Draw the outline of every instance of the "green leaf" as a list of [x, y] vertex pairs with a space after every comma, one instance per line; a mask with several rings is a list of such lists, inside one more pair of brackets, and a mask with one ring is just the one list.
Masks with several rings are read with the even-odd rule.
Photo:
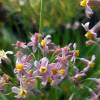
[[15, 77], [13, 70], [13, 68], [11, 64], [12, 63], [7, 63], [6, 61], [2, 60], [2, 68], [1, 66], [2, 71], [12, 77]]
[[1, 92], [0, 94], [0, 100], [8, 100]]

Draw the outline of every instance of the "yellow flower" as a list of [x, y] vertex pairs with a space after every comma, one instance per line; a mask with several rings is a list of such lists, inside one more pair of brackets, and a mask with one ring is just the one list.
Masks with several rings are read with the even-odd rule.
[[59, 71], [58, 69], [58, 74], [63, 75], [65, 74], [65, 69], [60, 69]]
[[31, 74], [33, 73], [33, 70], [29, 70], [28, 73]]
[[76, 50], [75, 53], [76, 56], [79, 56], [80, 52], [79, 50]]
[[95, 65], [95, 63], [94, 62], [90, 62], [89, 65], [92, 69]]
[[42, 47], [45, 47], [46, 45], [46, 41], [43, 39], [40, 44], [41, 44]]
[[87, 0], [83, 0], [80, 2], [80, 6], [85, 7], [87, 6]]
[[47, 67], [43, 66], [41, 66], [39, 70], [40, 73], [45, 74], [47, 71]]
[[53, 81], [51, 77], [48, 77], [47, 81], [48, 83], [52, 83], [52, 81]]
[[86, 38], [89, 39], [94, 39], [94, 34], [92, 32], [88, 31], [85, 35]]
[[27, 90], [26, 90], [22, 88], [21, 87], [19, 94], [21, 97], [26, 97], [27, 95]]
[[22, 71], [24, 67], [24, 65], [22, 64], [16, 64], [16, 70], [18, 71]]

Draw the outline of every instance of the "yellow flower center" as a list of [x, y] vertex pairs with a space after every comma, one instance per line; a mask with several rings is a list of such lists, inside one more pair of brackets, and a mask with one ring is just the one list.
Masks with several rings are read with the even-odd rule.
[[95, 64], [94, 62], [90, 62], [89, 66], [92, 68], [96, 65]]
[[52, 74], [55, 75], [57, 74], [57, 69], [52, 69]]
[[40, 44], [41, 44], [42, 47], [45, 47], [46, 45], [46, 41], [43, 39]]
[[48, 77], [47, 82], [50, 83], [52, 82], [52, 78], [50, 77]]
[[23, 89], [20, 89], [20, 91], [19, 95], [23, 97], [26, 97], [27, 93], [27, 90]]
[[85, 7], [87, 6], [87, 0], [83, 0], [80, 2], [80, 6]]
[[54, 79], [53, 81], [51, 77], [48, 77], [47, 82], [49, 84], [54, 84]]
[[29, 70], [28, 73], [31, 74], [33, 73], [33, 70]]
[[79, 75], [77, 78], [77, 80], [80, 80], [82, 77]]
[[24, 65], [22, 64], [17, 64], [16, 67], [17, 72], [18, 71], [22, 71], [24, 67]]
[[47, 67], [43, 66], [41, 66], [39, 70], [40, 73], [45, 74], [47, 71]]
[[59, 71], [58, 69], [58, 74], [63, 75], [65, 74], [65, 69], [60, 69]]
[[89, 31], [89, 32], [86, 33], [85, 36], [87, 39], [94, 39], [94, 34]]
[[79, 56], [80, 52], [79, 50], [76, 50], [75, 53], [76, 56]]

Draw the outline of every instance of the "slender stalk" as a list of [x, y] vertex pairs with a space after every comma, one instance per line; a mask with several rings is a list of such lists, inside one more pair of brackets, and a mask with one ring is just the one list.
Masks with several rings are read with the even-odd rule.
[[43, 6], [43, 0], [40, 0], [40, 15], [39, 28], [39, 33], [43, 32], [42, 31], [42, 18]]

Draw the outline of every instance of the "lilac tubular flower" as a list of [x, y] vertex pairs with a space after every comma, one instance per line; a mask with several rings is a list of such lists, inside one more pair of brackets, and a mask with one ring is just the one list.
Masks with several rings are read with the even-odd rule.
[[22, 56], [17, 58], [16, 62], [16, 66], [15, 71], [16, 72], [29, 71], [29, 70], [32, 66], [32, 56], [30, 55], [24, 55]]
[[[87, 46], [91, 46], [97, 43], [96, 42], [96, 41], [92, 40], [88, 40], [87, 42], [86, 40], [86, 44]], [[96, 40], [98, 41], [100, 40]]]
[[99, 31], [100, 29], [100, 20], [97, 24], [90, 29], [89, 28], [89, 22], [88, 22], [84, 24], [82, 24], [82, 25], [87, 32], [85, 35], [86, 38], [89, 39], [89, 43], [92, 44], [96, 43], [95, 42], [99, 43], [100, 42], [100, 38], [97, 38], [97, 31]]
[[93, 12], [89, 4], [90, 0], [82, 0], [80, 3], [81, 6], [84, 7], [85, 7], [85, 11], [86, 17], [90, 18], [90, 17], [93, 13]]
[[79, 82], [81, 78], [85, 77], [86, 75], [86, 73], [80, 72], [78, 73], [72, 77], [72, 80], [75, 82]]
[[57, 54], [56, 60], [61, 63], [66, 65], [68, 63], [69, 59], [71, 59], [73, 55], [72, 51], [71, 53], [70, 50], [70, 46], [67, 46], [63, 48], [59, 48], [56, 50]]
[[52, 36], [48, 35], [44, 37], [43, 38], [40, 43], [40, 48], [43, 53], [43, 54], [47, 54], [49, 51], [49, 46], [47, 46], [51, 44], [51, 37]]
[[33, 77], [41, 77], [42, 79], [48, 76], [49, 72], [49, 68], [48, 70], [49, 66], [49, 60], [45, 57], [43, 58], [38, 62], [39, 61], [35, 61], [34, 65], [35, 67], [35, 71], [33, 73]]
[[80, 58], [81, 61], [86, 64], [87, 67], [94, 67], [95, 63], [94, 62], [96, 58], [94, 54], [93, 56], [92, 56], [90, 61], [84, 58]]
[[90, 17], [93, 13], [93, 11], [89, 5], [87, 5], [85, 9], [85, 11], [86, 17], [90, 18]]
[[39, 33], [35, 33], [31, 38], [31, 42], [28, 43], [27, 46], [31, 46], [32, 48], [33, 52], [36, 52], [38, 46], [39, 38]]
[[72, 78], [73, 81], [77, 82], [82, 78], [84, 78], [87, 74], [87, 73], [91, 67], [95, 67], [94, 66], [95, 55], [93, 55], [90, 61], [84, 58], [80, 58], [80, 60], [86, 64], [86, 66], [83, 70], [79, 71], [79, 69], [76, 69], [77, 67], [75, 69], [77, 70], [75, 74]]
[[62, 63], [56, 62], [58, 63], [52, 63], [48, 66], [50, 67], [49, 70], [49, 74], [42, 82], [43, 85], [50, 84], [52, 86], [58, 85], [58, 84], [62, 82], [65, 77], [66, 77], [67, 73], [66, 67], [61, 64]]
[[21, 76], [17, 78], [19, 78], [20, 85], [19, 88], [14, 86], [13, 88], [12, 86], [12, 92], [16, 94], [16, 96], [14, 97], [19, 98], [26, 98], [28, 94], [30, 94], [34, 88], [35, 84], [35, 80], [34, 77], [30, 76], [28, 76], [28, 77], [24, 75], [19, 75]]
[[27, 47], [26, 43], [18, 41], [16, 43], [16, 48], [23, 48], [23, 49]]
[[57, 57], [56, 59], [57, 61], [62, 63], [65, 64], [67, 63], [67, 57], [69, 56], [66, 56], [67, 50], [66, 48], [61, 48], [61, 52], [60, 53]]

